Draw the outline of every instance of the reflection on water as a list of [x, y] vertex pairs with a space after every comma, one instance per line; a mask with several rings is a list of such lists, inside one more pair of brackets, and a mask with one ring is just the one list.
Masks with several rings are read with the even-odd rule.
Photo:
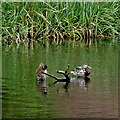
[[47, 81], [46, 80], [42, 81], [40, 80], [36, 80], [36, 86], [39, 94], [42, 95], [46, 95], [47, 93]]
[[[3, 103], [2, 101], [3, 118], [31, 118], [35, 119], [40, 118], [117, 118], [118, 113], [117, 108], [118, 110], [118, 95], [117, 88], [118, 90], [117, 76], [118, 70], [117, 66], [118, 58], [117, 54], [118, 48], [117, 42], [111, 43], [113, 42], [106, 41], [87, 47], [82, 45], [79, 42], [75, 43], [76, 42], [70, 43], [65, 43], [59, 47], [55, 43], [49, 44], [49, 42], [44, 45], [38, 44], [33, 44], [33, 46], [29, 48], [23, 45], [17, 46], [13, 45], [9, 46], [3, 46], [2, 58], [3, 64], [2, 69], [3, 67], [2, 92], [2, 97]], [[70, 64], [70, 68], [69, 72], [74, 68], [84, 63], [88, 63], [92, 68], [91, 75], [87, 78], [76, 78], [71, 76], [70, 82], [59, 82], [54, 79], [50, 77], [47, 77], [47, 81], [40, 81], [36, 80], [35, 72], [38, 66], [42, 62], [48, 65], [48, 73], [50, 73], [58, 78], [64, 77], [63, 75], [56, 73], [56, 70], [66, 70], [66, 65]]]
[[56, 81], [49, 85], [49, 87], [50, 87], [56, 84], [61, 84], [59, 83], [63, 82], [63, 87], [57, 89], [57, 93], [62, 94], [64, 94], [66, 92], [69, 97], [69, 93], [70, 89], [69, 91], [70, 87], [69, 88], [70, 84], [70, 83], [76, 85], [76, 87], [81, 88], [85, 91], [89, 90], [88, 89], [88, 86], [90, 82], [90, 78], [86, 77], [82, 77], [80, 78], [74, 77], [76, 78], [71, 78], [71, 80], [69, 81], [64, 82], [66, 81]]
[[88, 77], [84, 77], [86, 78], [72, 78], [71, 82], [72, 81], [75, 85], [76, 83], [76, 87], [77, 85], [80, 89], [81, 88], [86, 91], [88, 90], [88, 86], [90, 82], [90, 78]]

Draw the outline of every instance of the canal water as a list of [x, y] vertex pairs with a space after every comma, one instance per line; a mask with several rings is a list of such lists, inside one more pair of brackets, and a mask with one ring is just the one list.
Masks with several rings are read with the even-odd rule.
[[[45, 118], [118, 118], [118, 45], [117, 40], [104, 40], [89, 46], [84, 45], [79, 42], [66, 42], [60, 45], [55, 44], [57, 43], [46, 42], [43, 44], [39, 43], [35, 43], [29, 46], [25, 45], [21, 45], [17, 46], [13, 44], [14, 45], [3, 45], [2, 48], [2, 118], [17, 118], [21, 119], [30, 118], [34, 119]], [[58, 77], [65, 77], [55, 72], [58, 70], [65, 70], [68, 64], [70, 64], [69, 72], [76, 67], [84, 63], [88, 63], [92, 68], [89, 78], [85, 79], [81, 78], [77, 79], [75, 76], [71, 75], [71, 82], [67, 84], [64, 82], [53, 84], [56, 80], [52, 78], [47, 76], [47, 86], [46, 83], [43, 90], [43, 84], [36, 81], [35, 72], [41, 62], [42, 62], [48, 65], [48, 73]]]

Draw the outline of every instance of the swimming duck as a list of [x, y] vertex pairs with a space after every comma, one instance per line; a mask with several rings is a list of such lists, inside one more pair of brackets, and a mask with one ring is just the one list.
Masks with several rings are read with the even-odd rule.
[[40, 63], [40, 64], [37, 70], [36, 71], [36, 77], [37, 75], [38, 79], [44, 81], [42, 80], [46, 80], [46, 75], [42, 73], [42, 71], [46, 73], [47, 73], [47, 69], [46, 71], [47, 67], [47, 65], [43, 64], [45, 63]]
[[73, 70], [70, 72], [77, 77], [84, 77], [89, 76], [91, 71], [90, 72], [91, 67], [89, 66], [87, 65], [89, 64], [84, 63], [86, 64], [84, 64], [81, 66], [77, 67]]

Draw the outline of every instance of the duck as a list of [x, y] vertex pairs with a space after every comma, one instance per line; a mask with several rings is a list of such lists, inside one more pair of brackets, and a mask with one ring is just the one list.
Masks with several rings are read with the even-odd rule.
[[40, 64], [36, 71], [35, 75], [37, 76], [38, 80], [44, 81], [45, 79], [46, 81], [46, 75], [41, 72], [47, 73], [47, 65], [43, 63], [40, 63]]
[[77, 77], [86, 77], [90, 75], [91, 71], [92, 68], [86, 63], [85, 63], [81, 66], [79, 66], [75, 68], [71, 71], [71, 74], [75, 75]]

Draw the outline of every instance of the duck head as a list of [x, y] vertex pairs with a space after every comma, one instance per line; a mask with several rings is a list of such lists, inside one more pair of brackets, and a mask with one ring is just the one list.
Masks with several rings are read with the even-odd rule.
[[47, 69], [47, 65], [43, 64], [45, 63], [40, 63], [39, 68], [44, 71], [45, 70]]
[[87, 69], [93, 69], [86, 63], [84, 64], [83, 64], [82, 68], [85, 69], [89, 68]]
[[86, 62], [85, 65], [84, 63], [82, 67], [85, 71], [85, 76], [89, 76], [91, 72], [90, 69], [92, 69]]

